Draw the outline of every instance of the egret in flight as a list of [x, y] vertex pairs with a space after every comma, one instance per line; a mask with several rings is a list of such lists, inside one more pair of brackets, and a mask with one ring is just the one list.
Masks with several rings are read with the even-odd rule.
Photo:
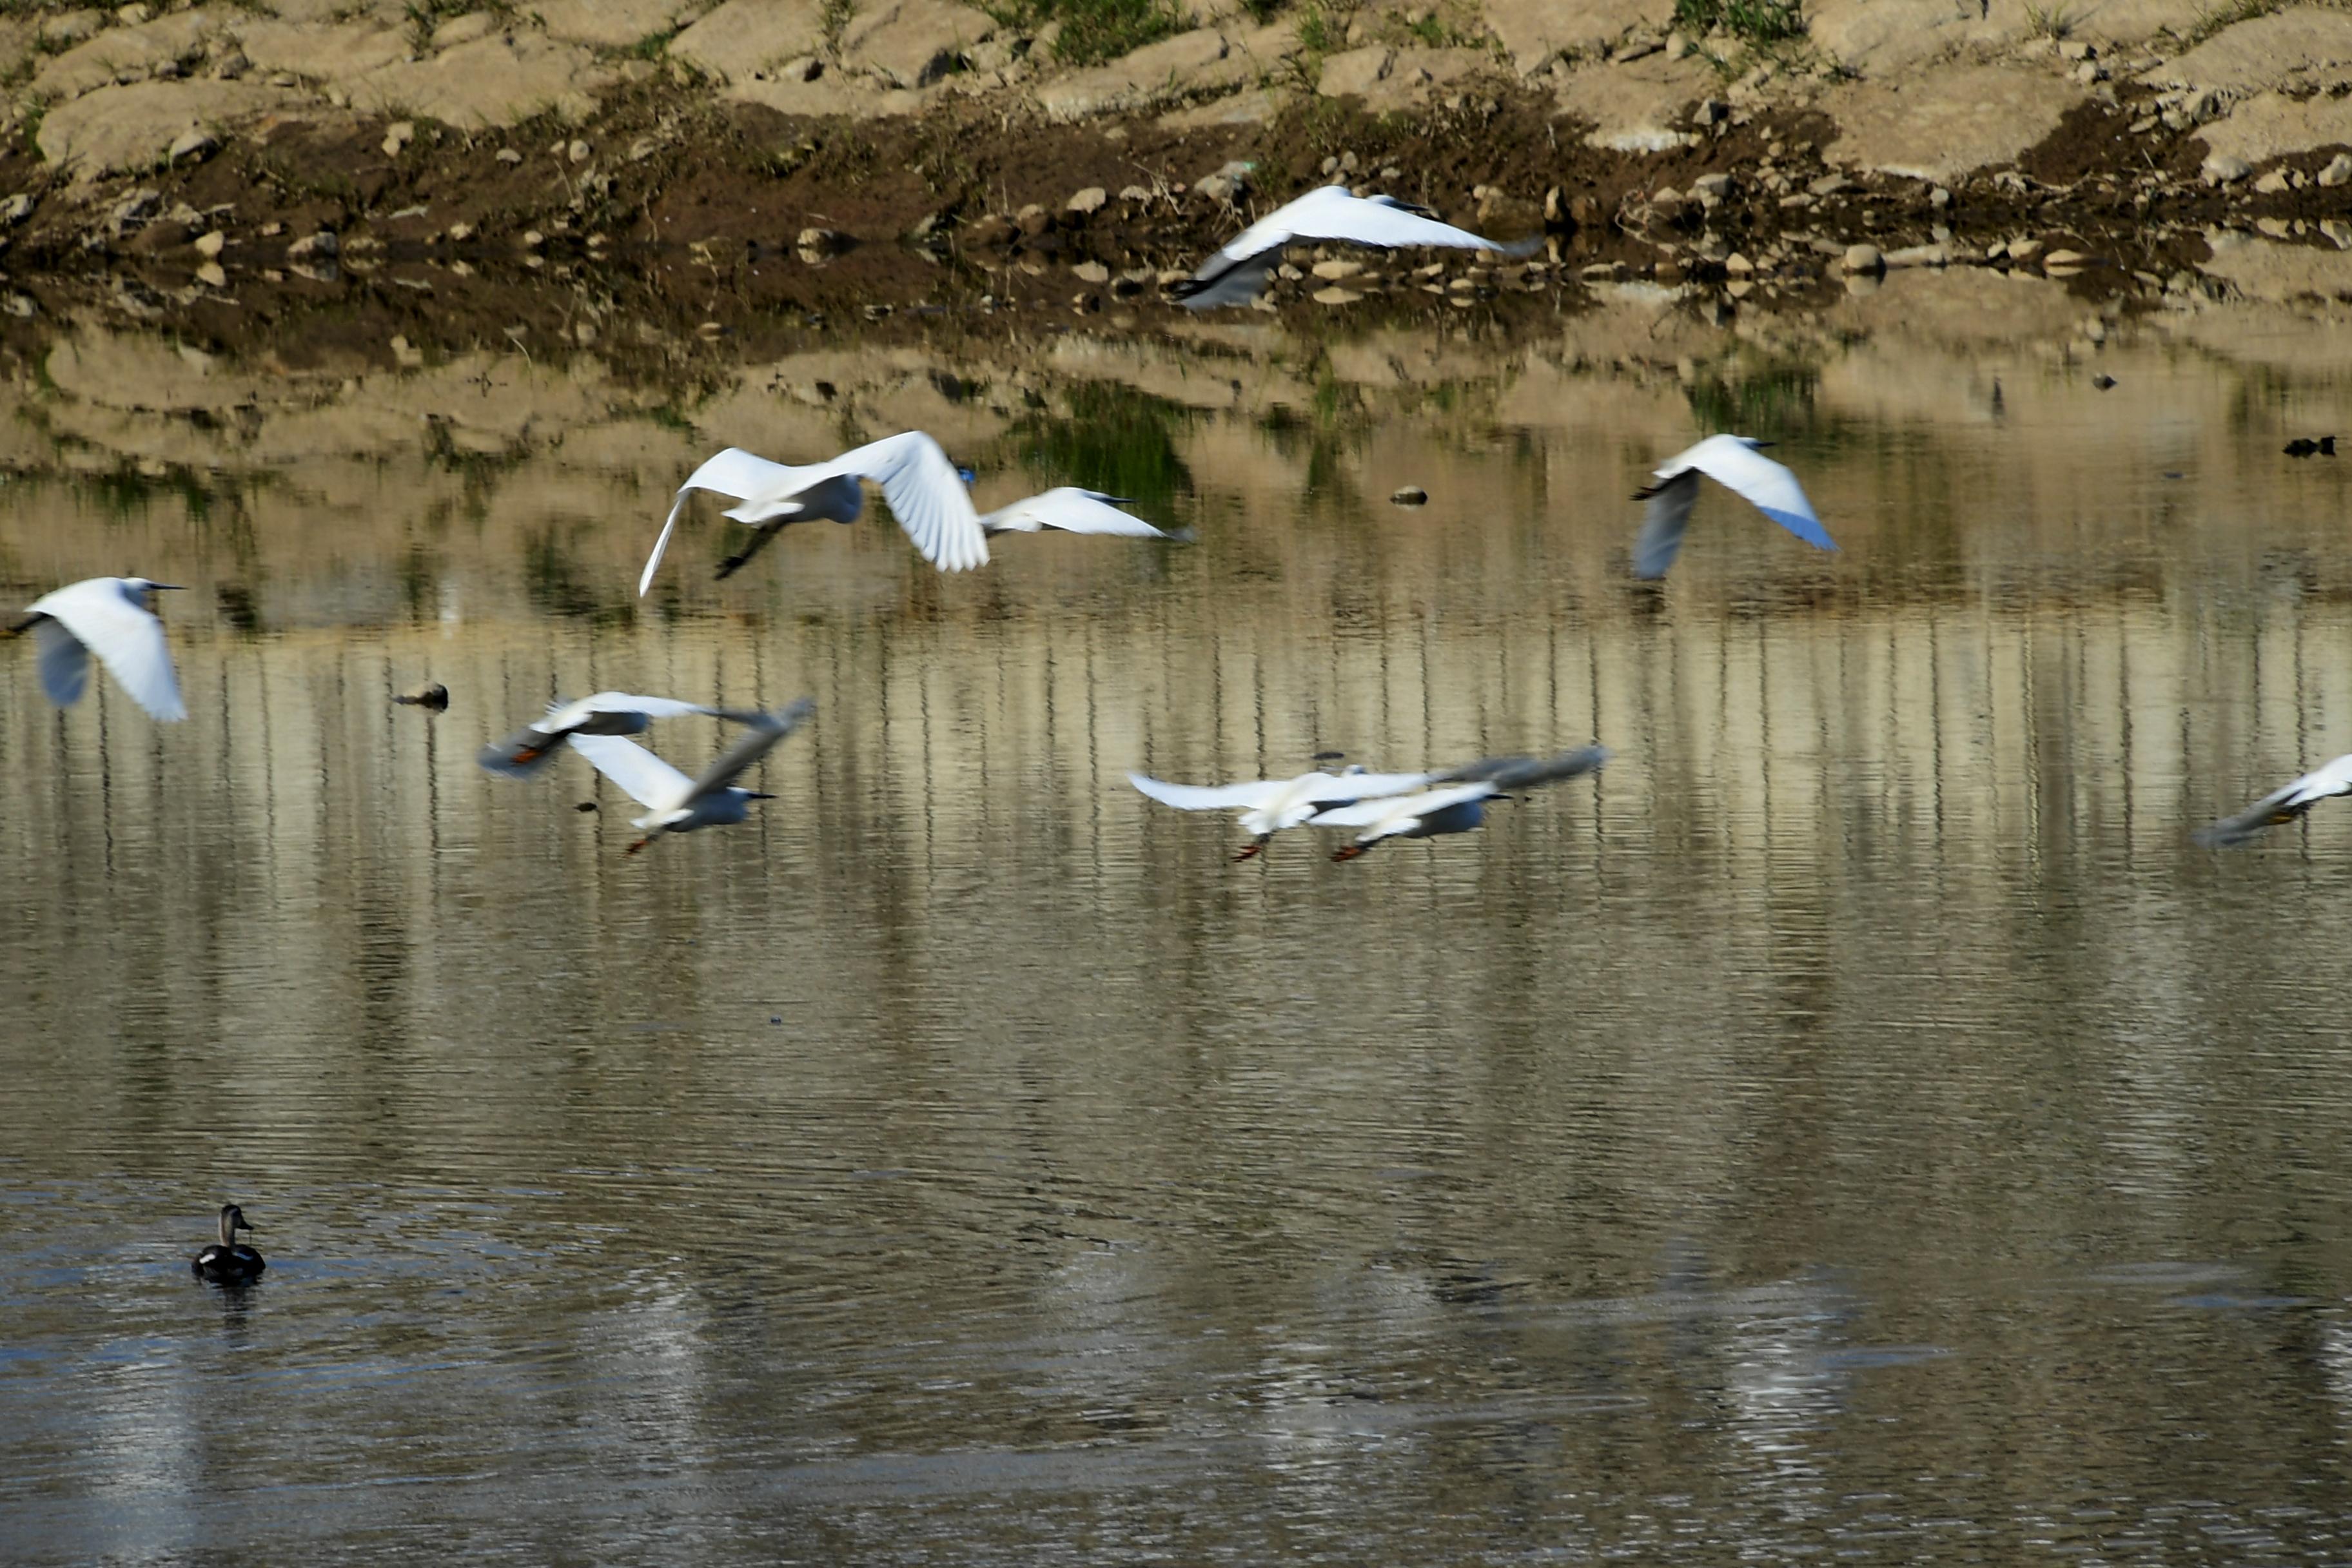
[[1286, 247], [1298, 241], [1334, 241], [1381, 248], [1435, 247], [1489, 250], [1510, 256], [1526, 256], [1542, 245], [1541, 236], [1517, 242], [1499, 242], [1444, 223], [1427, 211], [1387, 195], [1355, 196], [1340, 184], [1318, 188], [1282, 206], [1243, 231], [1204, 261], [1192, 277], [1176, 283], [1171, 290], [1182, 305], [1194, 310], [1244, 303], [1260, 292]]
[[34, 632], [39, 678], [49, 700], [62, 707], [76, 703], [86, 688], [89, 656], [93, 653], [137, 703], [158, 721], [177, 721], [186, 717], [162, 622], [151, 605], [152, 595], [179, 586], [138, 577], [100, 577], [76, 583], [37, 599], [12, 630]]
[[1635, 499], [1647, 500], [1643, 524], [1634, 547], [1633, 573], [1638, 579], [1663, 578], [1679, 552], [1703, 474], [1743, 496], [1775, 522], [1817, 548], [1833, 552], [1837, 547], [1822, 525], [1794, 474], [1784, 466], [1759, 455], [1758, 448], [1769, 444], [1736, 435], [1713, 435], [1669, 460], [1654, 473], [1657, 482], [1636, 491]]
[[557, 700], [543, 716], [506, 737], [483, 747], [477, 759], [485, 771], [519, 778], [537, 773], [574, 736], [621, 736], [642, 733], [655, 718], [708, 715], [754, 725], [767, 718], [764, 713], [724, 709], [663, 698], [607, 691], [572, 701]]
[[982, 515], [981, 523], [985, 533], [1057, 531], [1188, 542], [1192, 536], [1189, 530], [1165, 531], [1118, 509], [1128, 499], [1073, 487], [1059, 487]]
[[1151, 800], [1184, 810], [1234, 810], [1254, 839], [1233, 858], [1244, 861], [1259, 854], [1275, 833], [1304, 824], [1319, 811], [1371, 797], [1418, 789], [1444, 776], [1434, 773], [1374, 773], [1352, 765], [1336, 774], [1318, 770], [1286, 780], [1245, 781], [1224, 785], [1201, 786], [1169, 783], [1133, 772], [1128, 775], [1132, 785]]
[[662, 834], [688, 832], [712, 826], [739, 824], [747, 819], [749, 802], [773, 796], [739, 787], [734, 783], [814, 712], [814, 701], [803, 698], [777, 713], [755, 715], [749, 722], [746, 733], [692, 780], [651, 752], [617, 735], [573, 733], [569, 742], [596, 770], [648, 810], [632, 823], [645, 834], [625, 851], [634, 855]]
[[2238, 847], [2252, 841], [2270, 826], [2287, 823], [2305, 815], [2321, 800], [2352, 793], [2352, 754], [2338, 757], [2263, 798], [2234, 816], [2220, 819], [2193, 833], [2196, 842], [2210, 847]]
[[1308, 826], [1362, 828], [1353, 840], [1332, 855], [1339, 862], [1355, 858], [1389, 837], [1418, 838], [1474, 830], [1484, 822], [1486, 802], [1525, 789], [1598, 771], [1612, 753], [1595, 744], [1545, 760], [1520, 758], [1494, 759], [1458, 769], [1443, 777], [1469, 781], [1412, 794], [1383, 796], [1320, 812], [1309, 819]]

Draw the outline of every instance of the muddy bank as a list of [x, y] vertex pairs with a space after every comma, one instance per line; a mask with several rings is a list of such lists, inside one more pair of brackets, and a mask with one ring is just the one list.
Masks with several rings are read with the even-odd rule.
[[2219, 242], [2307, 249], [2294, 290], [2322, 299], [2352, 293], [2345, 161], [2328, 148], [2278, 156], [2252, 176], [2215, 179], [2193, 124], [2168, 134], [2159, 89], [2134, 83], [2078, 103], [2012, 163], [1935, 180], [1853, 167], [1831, 155], [1841, 129], [1823, 109], [1699, 99], [1674, 120], [1675, 144], [1653, 152], [1598, 148], [1547, 92], [1494, 75], [1412, 107], [1377, 114], [1359, 97], [1307, 97], [1234, 124], [1145, 113], [1057, 123], [977, 99], [941, 99], [919, 116], [807, 117], [714, 98], [657, 73], [612, 89], [587, 112], [473, 131], [346, 110], [263, 124], [139, 176], [77, 182], [20, 142], [0, 160], [0, 188], [16, 191], [5, 253], [5, 330], [22, 342], [30, 317], [98, 308], [164, 327], [211, 351], [262, 352], [298, 364], [352, 351], [388, 363], [484, 346], [592, 345], [617, 363], [672, 364], [716, 338], [770, 353], [849, 324], [887, 340], [1045, 318], [1104, 318], [1141, 331], [1178, 312], [1163, 286], [1269, 205], [1329, 179], [1402, 194], [1497, 237], [1547, 236], [1534, 260], [1300, 250], [1258, 309], [1340, 327], [1439, 317], [1501, 322], [1584, 309], [1597, 286], [1654, 283], [1712, 312], [1808, 308], [1903, 268], [1975, 267], [2061, 278], [2086, 300], [2144, 310], [2238, 291], [2244, 280], [2207, 268]]

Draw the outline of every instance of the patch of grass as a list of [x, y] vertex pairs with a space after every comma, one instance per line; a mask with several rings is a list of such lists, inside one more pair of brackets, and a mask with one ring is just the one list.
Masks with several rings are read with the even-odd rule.
[[837, 54], [843, 36], [857, 10], [856, 0], [824, 0], [820, 14], [821, 33], [826, 50]]
[[2056, 0], [2049, 5], [2037, 5], [2029, 0], [2024, 8], [2030, 36], [2042, 37], [2054, 41], [2063, 39], [2069, 36], [2079, 20], [2066, 0]]
[[1186, 20], [1168, 0], [1000, 0], [985, 8], [1003, 25], [1034, 32], [1050, 23], [1061, 24], [1053, 49], [1057, 62], [1082, 67], [1115, 58], [1183, 30]]
[[1767, 46], [1803, 37], [1805, 29], [1801, 0], [1675, 0], [1673, 16], [1675, 27], [1689, 36], [1701, 36], [1718, 29], [1752, 47]]
[[683, 29], [675, 26], [667, 29], [648, 34], [623, 51], [625, 57], [648, 60], [659, 60], [664, 57], [670, 43]]
[[1339, 8], [1324, 0], [1317, 0], [1301, 14], [1296, 31], [1302, 50], [1308, 56], [1319, 56], [1339, 52], [1346, 47], [1345, 34], [1353, 16], [1353, 7]]
[[1810, 363], [1775, 358], [1748, 364], [1733, 363], [1707, 366], [1685, 390], [1698, 427], [1710, 431], [1731, 432], [1769, 439], [1786, 432], [1805, 430], [1813, 424], [1819, 384], [1819, 369]]
[[1043, 409], [1024, 416], [1013, 430], [1022, 466], [1041, 479], [1121, 496], [1164, 514], [1177, 497], [1193, 489], [1189, 469], [1178, 455], [1173, 436], [1189, 416], [1181, 406], [1118, 384], [1082, 381], [1066, 393], [1066, 412], [1059, 416]]

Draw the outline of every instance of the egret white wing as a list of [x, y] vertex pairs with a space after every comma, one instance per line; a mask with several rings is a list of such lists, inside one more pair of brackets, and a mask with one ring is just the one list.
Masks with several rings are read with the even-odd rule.
[[1118, 509], [1119, 498], [1073, 487], [1059, 487], [992, 512], [982, 521], [989, 531], [1051, 530], [1079, 533], [1144, 538], [1169, 538], [1173, 536], [1143, 520]]
[[1336, 775], [1328, 784], [1317, 784], [1307, 797], [1316, 804], [1343, 805], [1379, 796], [1394, 796], [1437, 782], [1444, 775], [1424, 772], [1407, 773], [1351, 773]]
[[[27, 607], [31, 613], [49, 616], [100, 660], [139, 705], [159, 721], [176, 721], [186, 717], [161, 619], [123, 592], [122, 579], [88, 580], [51, 593]], [[45, 684], [50, 646], [42, 644]]]
[[1423, 818], [1459, 803], [1489, 798], [1501, 792], [1493, 784], [1482, 782], [1407, 795], [1370, 798], [1321, 811], [1310, 820], [1309, 826], [1370, 826], [1391, 821]]
[[789, 486], [797, 470], [739, 448], [730, 447], [708, 459], [681, 485], [641, 576], [639, 593], [645, 595], [691, 491], [700, 489], [743, 500]]
[[569, 742], [604, 775], [641, 805], [656, 811], [674, 810], [689, 798], [695, 783], [667, 763], [624, 737], [576, 735]]
[[1699, 487], [1699, 473], [1694, 468], [1667, 479], [1647, 491], [1643, 524], [1633, 548], [1633, 575], [1639, 579], [1663, 578], [1679, 553]]
[[541, 726], [552, 732], [583, 721], [590, 715], [604, 713], [640, 713], [650, 719], [713, 714], [720, 710], [709, 706], [678, 700], [606, 690], [568, 703], [553, 704]]
[[2191, 835], [2199, 844], [2214, 847], [2237, 847], [2252, 841], [2268, 827], [2294, 820], [2321, 800], [2352, 793], [2352, 755], [2342, 756], [2262, 798], [2234, 816], [2215, 821]]
[[1288, 787], [1290, 781], [1250, 781], [1218, 786], [1202, 786], [1167, 783], [1131, 771], [1128, 775], [1131, 784], [1149, 798], [1183, 810], [1257, 809], [1272, 804]]
[[1764, 456], [1747, 441], [1733, 436], [1717, 436], [1706, 439], [1675, 458], [1659, 473], [1663, 479], [1686, 468], [1696, 468], [1742, 496], [1781, 527], [1818, 548], [1833, 552], [1837, 547], [1822, 525], [1793, 471]]
[[943, 571], [955, 572], [983, 565], [989, 558], [981, 520], [961, 475], [936, 441], [923, 431], [908, 431], [856, 448], [819, 468], [856, 475], [877, 483], [898, 522], [923, 556]]
[[738, 779], [814, 712], [814, 703], [803, 698], [776, 714], [759, 714], [748, 723], [745, 732], [691, 782], [686, 799], [695, 799], [733, 786]]
[[86, 688], [89, 661], [87, 651], [79, 640], [58, 621], [44, 618], [34, 623], [37, 673], [49, 701], [62, 707], [78, 703]]

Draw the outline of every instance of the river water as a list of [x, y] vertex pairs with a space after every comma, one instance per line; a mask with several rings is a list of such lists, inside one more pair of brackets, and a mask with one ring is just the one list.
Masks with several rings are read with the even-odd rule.
[[[192, 718], [153, 726], [101, 677], [77, 710], [45, 704], [26, 647], [0, 645], [0, 1558], [16, 1563], [399, 1560], [605, 1563], [2337, 1562], [2352, 1556], [2352, 1054], [2343, 1025], [2352, 808], [2220, 857], [2187, 831], [2352, 743], [2352, 559], [2344, 467], [2280, 455], [2285, 437], [2352, 428], [2352, 333], [2327, 318], [2252, 307], [2094, 330], [2053, 285], [2006, 300], [1905, 279], [1808, 325], [1732, 330], [1634, 296], [1531, 344], [1436, 329], [1324, 342], [1250, 325], [1160, 345], [1086, 333], [873, 347], [830, 340], [776, 365], [685, 354], [675, 384], [625, 385], [592, 361], [505, 350], [427, 366], [247, 364], [99, 324], [61, 331], [8, 385], [0, 574], [16, 593], [127, 569], [189, 585], [164, 606]], [[983, 503], [1069, 479], [1118, 489], [1195, 544], [1016, 536], [975, 576], [931, 573], [884, 520], [795, 530], [729, 584], [709, 581], [730, 527], [699, 510], [645, 602], [632, 590], [670, 485], [724, 442], [799, 458], [919, 423], [980, 469]], [[625, 855], [626, 805], [572, 757], [536, 782], [489, 779], [472, 755], [552, 696], [609, 688], [819, 710], [765, 766], [753, 821]], [[1305, 833], [1237, 866], [1235, 827], [1142, 801], [1124, 771], [1202, 781], [1301, 770], [1319, 749], [1396, 768], [1601, 741], [1609, 768], [1496, 810], [1485, 830], [1337, 864]], [[1844, 552], [1818, 555], [1715, 492], [1663, 593], [1626, 582], [1634, 486], [1653, 459], [1727, 425], [1779, 438]], [[251, 1289], [202, 1286], [186, 1268], [225, 1199], [245, 1205], [271, 1268]], [[667, 721], [648, 740], [688, 770], [721, 742], [715, 723]], [[384, 700], [430, 679], [452, 693], [437, 718]]]

